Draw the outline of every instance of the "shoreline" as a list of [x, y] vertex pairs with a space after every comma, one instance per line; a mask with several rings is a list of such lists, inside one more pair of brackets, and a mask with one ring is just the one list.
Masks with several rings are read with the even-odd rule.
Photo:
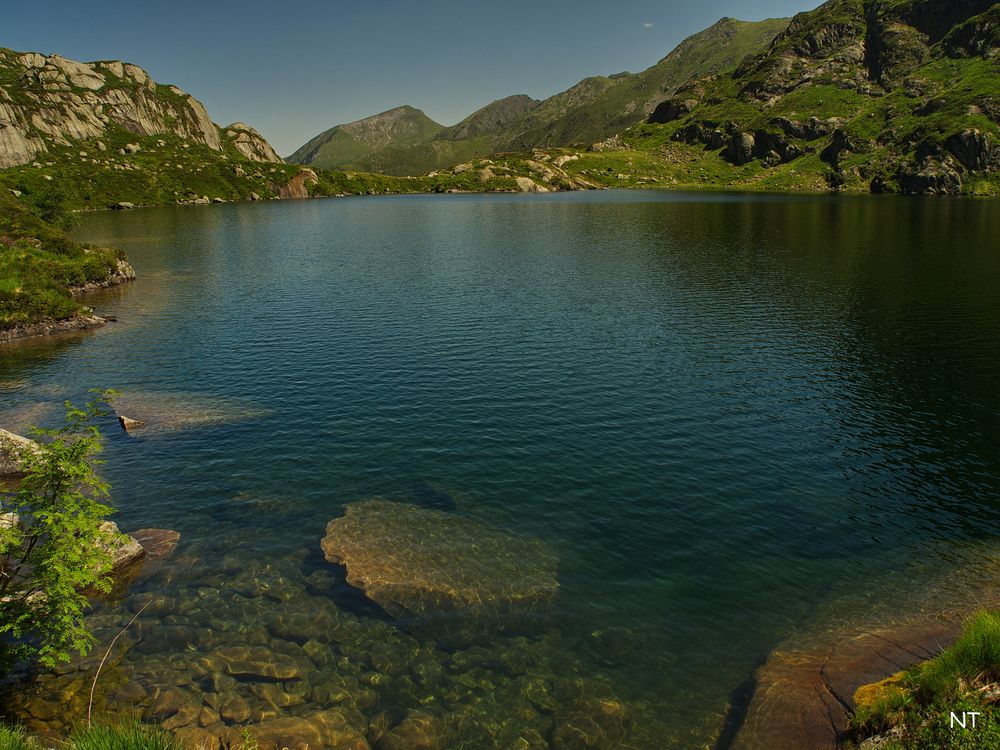
[[[72, 317], [61, 319], [44, 319], [15, 326], [11, 328], [0, 330], [0, 345], [18, 343], [33, 339], [83, 332], [100, 328], [115, 318], [100, 316], [86, 308]], [[80, 286], [70, 287], [69, 292], [75, 298], [84, 296], [89, 293], [115, 287], [135, 280], [136, 276], [134, 269], [128, 261], [119, 259], [116, 270], [104, 281], [87, 283]]]

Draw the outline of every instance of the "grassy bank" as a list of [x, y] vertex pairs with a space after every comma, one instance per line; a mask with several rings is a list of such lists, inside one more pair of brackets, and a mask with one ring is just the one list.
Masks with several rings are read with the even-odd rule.
[[84, 306], [70, 294], [72, 288], [86, 284], [104, 282], [116, 271], [121, 254], [111, 249], [85, 246], [71, 240], [63, 230], [39, 217], [7, 191], [0, 191], [0, 331], [43, 320], [64, 320], [79, 314]]
[[[947, 750], [1000, 749], [1000, 612], [981, 612], [969, 620], [959, 641], [935, 658], [882, 682], [860, 688], [855, 695], [856, 712], [852, 724], [859, 746], [866, 737], [880, 736], [879, 750], [924, 750], [928, 748]], [[974, 729], [971, 715], [977, 713]]]
[[[56, 746], [66, 750], [182, 750], [181, 744], [170, 734], [158, 728], [136, 722], [129, 722], [118, 725], [110, 726], [97, 725], [76, 730], [64, 741]], [[0, 750], [38, 750], [53, 746], [51, 742], [42, 743], [28, 734], [23, 728], [0, 725]]]

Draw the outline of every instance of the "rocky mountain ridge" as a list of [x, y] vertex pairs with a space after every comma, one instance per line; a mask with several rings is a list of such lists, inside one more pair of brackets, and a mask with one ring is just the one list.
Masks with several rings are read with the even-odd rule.
[[[104, 138], [112, 127], [141, 136], [172, 135], [219, 152], [223, 152], [223, 134], [213, 122], [203, 104], [177, 87], [158, 84], [141, 67], [120, 61], [78, 62], [60, 56], [0, 49], [0, 169], [29, 163], [47, 153], [53, 146], [69, 146], [72, 142]], [[238, 123], [230, 127], [239, 150], [250, 161], [274, 162], [281, 161], [269, 143], [252, 128]]]
[[[457, 125], [445, 128], [427, 118], [422, 128], [401, 129], [398, 135], [383, 130], [385, 137], [374, 148], [359, 148], [355, 138], [344, 137], [345, 132], [369, 122], [371, 118], [325, 130], [289, 157], [290, 162], [329, 168], [336, 167], [398, 175], [423, 174], [496, 153], [575, 145], [585, 145], [605, 139], [645, 118], [659, 102], [671, 95], [685, 80], [733, 67], [748, 53], [760, 51], [786, 26], [787, 18], [747, 23], [726, 17], [709, 28], [686, 39], [658, 63], [640, 74], [623, 73], [585, 78], [567, 90], [539, 102], [523, 94], [500, 99], [479, 109]], [[411, 118], [421, 111], [405, 106], [374, 117], [381, 118], [404, 109]]]
[[177, 86], [158, 84], [142, 67], [121, 61], [78, 62], [64, 57], [0, 48], [0, 181], [27, 205], [58, 202], [69, 208], [101, 208], [164, 203], [201, 203], [281, 197], [305, 197], [317, 175], [300, 167], [287, 166], [264, 137], [252, 127], [239, 121], [223, 128], [214, 123], [203, 104]]

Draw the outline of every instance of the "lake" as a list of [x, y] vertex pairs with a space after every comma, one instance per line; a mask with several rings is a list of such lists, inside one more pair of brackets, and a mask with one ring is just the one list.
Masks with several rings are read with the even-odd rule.
[[[242, 700], [258, 719], [304, 716], [335, 704], [375, 735], [411, 716], [456, 747], [710, 747], [757, 667], [783, 639], [815, 623], [904, 608], [943, 575], [974, 569], [995, 550], [1000, 509], [1000, 203], [987, 201], [906, 198], [601, 192], [532, 196], [470, 195], [354, 198], [85, 214], [77, 236], [126, 249], [140, 277], [135, 283], [93, 297], [97, 310], [119, 320], [92, 334], [0, 349], [0, 408], [8, 421], [58, 422], [52, 403], [84, 400], [90, 388], [117, 388], [128, 402], [174, 419], [170, 429], [127, 435], [108, 417], [103, 473], [111, 483], [121, 528], [176, 528], [183, 537], [172, 558], [147, 571], [122, 597], [98, 604], [92, 620], [103, 643], [150, 601], [102, 679], [100, 701], [150, 707], [171, 687], [199, 709], [173, 726], [219, 726], [221, 702]], [[447, 626], [399, 622], [347, 584], [318, 548], [326, 526], [352, 503], [376, 496], [462, 517], [497, 532], [542, 541], [557, 559], [558, 595], [526, 622], [460, 636]], [[263, 646], [296, 661], [302, 674], [287, 682], [221, 675], [220, 648]], [[84, 708], [87, 690], [52, 676], [23, 691], [19, 712], [47, 725], [38, 708], [62, 685], [60, 720]], [[289, 633], [281, 618], [322, 611], [325, 632]]]

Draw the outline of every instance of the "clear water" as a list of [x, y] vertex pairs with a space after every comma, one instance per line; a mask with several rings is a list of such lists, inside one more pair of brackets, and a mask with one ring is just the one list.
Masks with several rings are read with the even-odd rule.
[[[506, 649], [528, 649], [536, 669], [605, 687], [628, 707], [629, 725], [607, 746], [701, 747], [718, 735], [732, 695], [773, 647], [819, 608], [842, 599], [846, 608], [918, 588], [943, 570], [969, 564], [995, 538], [1000, 518], [1000, 205], [995, 202], [614, 192], [544, 196], [418, 196], [155, 209], [84, 216], [78, 235], [127, 249], [140, 277], [133, 285], [96, 298], [96, 306], [120, 321], [88, 336], [0, 350], [0, 410], [43, 416], [41, 404], [104, 387], [267, 413], [134, 439], [109, 423], [105, 468], [124, 529], [153, 526], [179, 529], [183, 539], [172, 562], [130, 589], [129, 598], [166, 594], [177, 609], [226, 586], [219, 570], [275, 570], [290, 585], [325, 566], [317, 546], [325, 526], [348, 503], [376, 495], [448, 510], [549, 544], [558, 554], [559, 595], [545, 621], [522, 640], [499, 633], [484, 644], [494, 660], [475, 675], [493, 687], [512, 677], [496, 661]], [[456, 747], [519, 746], [519, 699], [478, 701], [443, 682], [399, 681], [358, 705], [367, 719], [420, 706], [442, 718]], [[396, 629], [357, 596], [342, 592], [336, 605], [375, 641]], [[150, 690], [172, 678], [143, 660], [171, 658], [166, 646], [124, 652], [116, 669], [142, 673]], [[251, 628], [268, 613], [228, 602], [211, 627]], [[572, 696], [535, 709], [539, 736], [551, 744]], [[100, 606], [96, 616], [117, 624], [130, 605], [130, 598]], [[465, 647], [426, 643], [443, 660]], [[144, 616], [143, 639], [155, 639], [157, 618]], [[158, 616], [162, 625], [184, 624], [179, 610]], [[295, 716], [315, 707], [310, 699], [282, 711]], [[486, 740], [490, 722], [507, 729]], [[467, 722], [454, 718], [475, 703]]]

